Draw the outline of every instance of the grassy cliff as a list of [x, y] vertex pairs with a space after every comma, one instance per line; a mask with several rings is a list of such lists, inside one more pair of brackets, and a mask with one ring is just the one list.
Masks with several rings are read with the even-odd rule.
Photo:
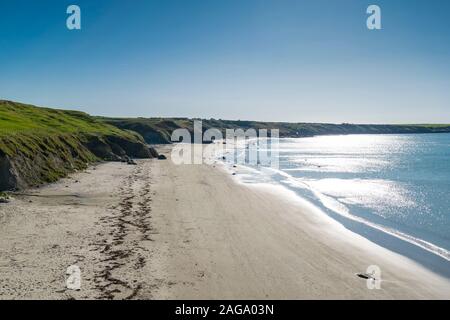
[[137, 133], [119, 129], [111, 125], [101, 122], [85, 113], [74, 111], [68, 111], [43, 108], [7, 101], [0, 100], [0, 191], [18, 189], [55, 181], [73, 171], [86, 168], [89, 163], [101, 160], [120, 160], [126, 156], [145, 158], [152, 157], [142, 137]]
[[[321, 135], [364, 134], [391, 134], [424, 133], [450, 132], [450, 125], [442, 124], [438, 125], [432, 124], [402, 125], [379, 125], [337, 124], [315, 123], [262, 122], [254, 121], [238, 121], [209, 119], [207, 120], [202, 120], [203, 130], [211, 128], [221, 129], [223, 133], [225, 129], [247, 129], [252, 128], [257, 129], [279, 129], [280, 137], [303, 137]], [[193, 119], [181, 118], [98, 118], [104, 122], [116, 126], [123, 129], [133, 130], [141, 134], [148, 143], [170, 143], [172, 130], [179, 128], [186, 128], [193, 134]]]

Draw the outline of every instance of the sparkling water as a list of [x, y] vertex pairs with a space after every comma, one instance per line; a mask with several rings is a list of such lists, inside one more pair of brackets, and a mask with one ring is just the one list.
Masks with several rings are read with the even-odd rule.
[[267, 182], [280, 184], [309, 200], [350, 229], [367, 237], [371, 240], [410, 257], [448, 276], [450, 275], [450, 133], [436, 134], [322, 136], [307, 138], [280, 139], [279, 149], [279, 171], [256, 166], [248, 167], [240, 177], [243, 182]]

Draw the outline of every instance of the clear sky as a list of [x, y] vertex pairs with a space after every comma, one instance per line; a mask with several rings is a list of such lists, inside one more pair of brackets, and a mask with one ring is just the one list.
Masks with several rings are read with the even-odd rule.
[[[97, 115], [120, 116], [170, 116], [277, 121], [378, 123], [450, 123], [450, 1], [446, 0], [217, 0], [135, 0], [129, 1], [93, 0], [0, 0], [0, 98], [53, 107], [77, 109]], [[66, 8], [71, 4], [80, 5], [82, 13], [82, 31], [69, 31], [66, 27]], [[369, 4], [378, 4], [382, 11], [382, 30], [369, 31], [366, 26], [366, 10]]]

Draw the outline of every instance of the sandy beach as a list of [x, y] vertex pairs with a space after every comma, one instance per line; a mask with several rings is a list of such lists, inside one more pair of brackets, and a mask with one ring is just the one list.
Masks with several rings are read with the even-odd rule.
[[[236, 182], [230, 174], [216, 165], [175, 165], [169, 160], [139, 160], [136, 166], [119, 163], [104, 163], [73, 175], [57, 183], [15, 195], [11, 203], [0, 205], [0, 299], [403, 299], [450, 299], [450, 281], [435, 274], [406, 258], [385, 249], [349, 231], [307, 203], [275, 188], [243, 185]], [[365, 280], [355, 276], [375, 264], [381, 269], [381, 289], [368, 290]], [[81, 268], [81, 291], [66, 289], [66, 269], [73, 264]], [[163, 152], [169, 155], [170, 149], [164, 147]]]

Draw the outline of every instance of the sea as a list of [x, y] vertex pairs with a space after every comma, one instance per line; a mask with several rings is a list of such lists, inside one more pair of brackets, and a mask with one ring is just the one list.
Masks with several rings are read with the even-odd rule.
[[[257, 163], [239, 165], [245, 170], [236, 170], [236, 178], [245, 183], [267, 183], [280, 185], [307, 200], [347, 228], [384, 247], [408, 257], [442, 275], [450, 278], [450, 133], [432, 134], [342, 135], [279, 139], [277, 159], [278, 168], [270, 168]], [[249, 148], [242, 145], [242, 152]]]

